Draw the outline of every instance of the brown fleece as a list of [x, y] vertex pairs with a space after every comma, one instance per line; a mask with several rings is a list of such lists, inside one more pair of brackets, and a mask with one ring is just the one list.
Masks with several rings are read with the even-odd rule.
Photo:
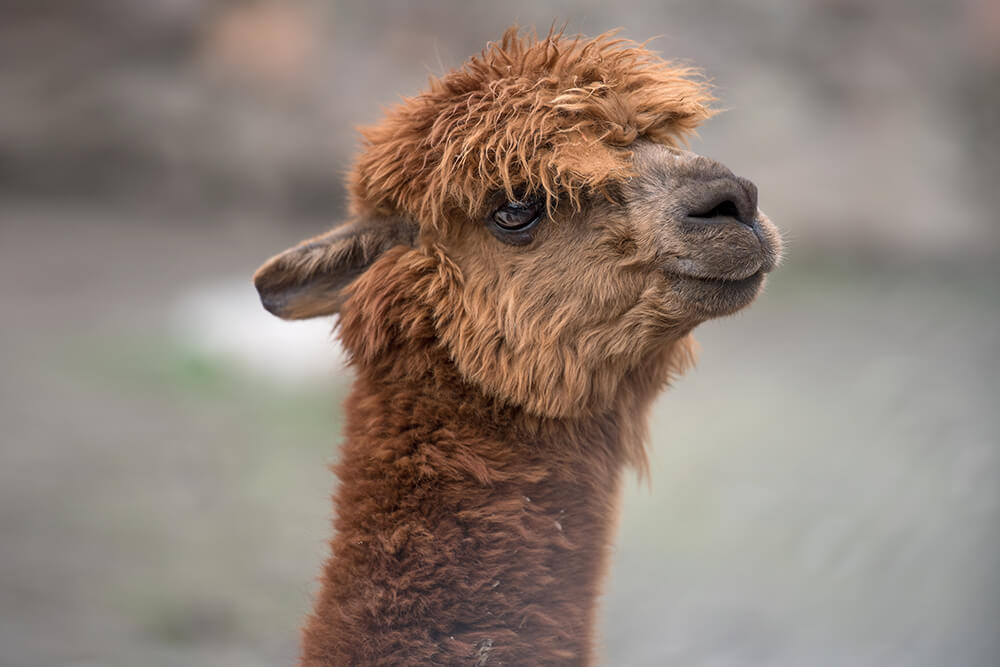
[[[778, 231], [757, 209], [757, 189], [712, 160], [675, 148], [710, 113], [705, 85], [690, 70], [665, 63], [642, 46], [606, 35], [590, 40], [551, 34], [541, 40], [509, 30], [502, 39], [370, 128], [350, 179], [352, 217], [348, 222], [272, 258], [254, 276], [265, 308], [286, 320], [340, 313], [340, 336], [356, 371], [337, 476], [335, 534], [313, 613], [304, 630], [301, 664], [310, 667], [342, 665], [587, 665], [595, 658], [595, 608], [612, 541], [622, 471], [629, 465], [644, 471], [646, 416], [655, 394], [693, 362], [692, 328], [705, 320], [734, 312], [752, 302], [781, 253]], [[511, 233], [497, 226], [497, 211], [538, 201], [540, 223]]]
[[517, 28], [510, 28], [499, 43], [493, 43], [458, 70], [431, 81], [429, 90], [389, 110], [379, 124], [362, 130], [365, 142], [350, 181], [356, 215], [387, 215], [402, 210], [437, 227], [448, 227], [453, 211], [480, 212], [491, 193], [501, 189], [512, 199], [524, 188], [545, 193], [551, 206], [559, 199], [578, 204], [583, 193], [625, 179], [630, 173], [627, 147], [639, 138], [674, 146], [712, 114], [706, 106], [712, 98], [693, 70], [666, 62], [643, 47], [608, 33], [589, 40], [552, 34], [543, 40], [519, 36]]
[[675, 364], [688, 359], [686, 348], [677, 353], [669, 347], [626, 382], [606, 413], [587, 419], [538, 418], [519, 408], [502, 406], [462, 379], [435, 333], [433, 307], [425, 301], [435, 265], [411, 250], [387, 252], [358, 282], [345, 308], [341, 334], [348, 349], [368, 349], [346, 407], [345, 444], [336, 471], [341, 480], [335, 499], [338, 512], [332, 557], [325, 568], [322, 591], [305, 632], [303, 665], [430, 664], [467, 665], [586, 664], [592, 659], [595, 605], [613, 534], [621, 470], [641, 444], [647, 409]]

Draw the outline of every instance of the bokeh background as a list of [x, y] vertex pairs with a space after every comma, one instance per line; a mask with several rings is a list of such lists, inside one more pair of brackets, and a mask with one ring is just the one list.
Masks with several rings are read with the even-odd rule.
[[751, 311], [701, 327], [702, 362], [658, 403], [653, 422], [653, 471], [648, 485], [629, 480], [614, 566], [602, 609], [602, 651], [606, 665], [995, 667], [1000, 661], [1000, 5], [992, 0], [919, 0], [474, 2], [126, 0], [0, 0], [0, 666], [290, 665], [329, 533], [331, 477], [348, 377], [329, 338], [330, 322], [279, 323], [260, 310], [248, 278], [262, 259], [339, 219], [345, 206], [341, 178], [357, 145], [355, 127], [500, 36], [510, 22], [594, 34], [613, 28], [706, 70], [726, 112], [708, 123], [692, 146], [758, 183], [762, 206], [787, 234], [789, 258]]

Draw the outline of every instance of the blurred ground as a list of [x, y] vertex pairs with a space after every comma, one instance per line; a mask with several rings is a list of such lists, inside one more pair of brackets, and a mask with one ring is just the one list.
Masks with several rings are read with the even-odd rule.
[[725, 113], [707, 125], [693, 148], [718, 158], [759, 184], [762, 206], [790, 237], [790, 258], [750, 312], [700, 328], [700, 365], [661, 400], [654, 416], [652, 481], [628, 487], [614, 568], [603, 609], [602, 633], [607, 665], [992, 667], [1000, 662], [1000, 412], [1000, 252], [998, 138], [1000, 11], [990, 2], [672, 2], [460, 4], [430, 2], [406, 8], [378, 0], [356, 6], [298, 0], [281, 3], [174, 0], [138, 5], [121, 0], [0, 2], [0, 295], [0, 667], [289, 664], [329, 532], [331, 475], [347, 378], [326, 346], [325, 324], [279, 327], [254, 304], [248, 277], [263, 258], [324, 227], [343, 210], [340, 176], [355, 145], [352, 127], [498, 36], [512, 19], [546, 28], [554, 19], [591, 34], [617, 26], [673, 56], [691, 59], [714, 77]]

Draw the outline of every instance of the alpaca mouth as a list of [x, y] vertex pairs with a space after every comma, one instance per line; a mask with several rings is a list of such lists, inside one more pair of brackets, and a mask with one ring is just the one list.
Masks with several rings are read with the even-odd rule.
[[767, 271], [763, 266], [750, 275], [738, 278], [728, 277], [712, 277], [676, 272], [668, 273], [674, 284], [674, 292], [688, 303], [701, 317], [712, 318], [734, 313], [749, 305], [761, 291]]
[[723, 277], [708, 277], [700, 275], [694, 275], [682, 273], [672, 273], [673, 276], [682, 280], [688, 281], [708, 287], [724, 290], [738, 291], [758, 286], [763, 279], [766, 271], [762, 268], [749, 275], [741, 278]]
[[709, 262], [688, 257], [682, 257], [674, 259], [667, 271], [677, 277], [711, 282], [726, 283], [737, 283], [768, 271], [769, 267], [764, 258], [742, 259], [734, 258], [725, 262], [717, 260]]

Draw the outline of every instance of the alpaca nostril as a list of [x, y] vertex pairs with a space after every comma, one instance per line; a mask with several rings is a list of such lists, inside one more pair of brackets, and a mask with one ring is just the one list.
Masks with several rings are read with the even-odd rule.
[[729, 223], [735, 221], [753, 229], [756, 216], [755, 188], [746, 186], [742, 179], [726, 179], [698, 185], [687, 205], [687, 219], [692, 222], [706, 224]]
[[707, 219], [707, 218], [726, 217], [739, 219], [740, 217], [738, 209], [736, 205], [732, 200], [726, 199], [709, 210], [703, 213], [691, 213], [689, 217]]

